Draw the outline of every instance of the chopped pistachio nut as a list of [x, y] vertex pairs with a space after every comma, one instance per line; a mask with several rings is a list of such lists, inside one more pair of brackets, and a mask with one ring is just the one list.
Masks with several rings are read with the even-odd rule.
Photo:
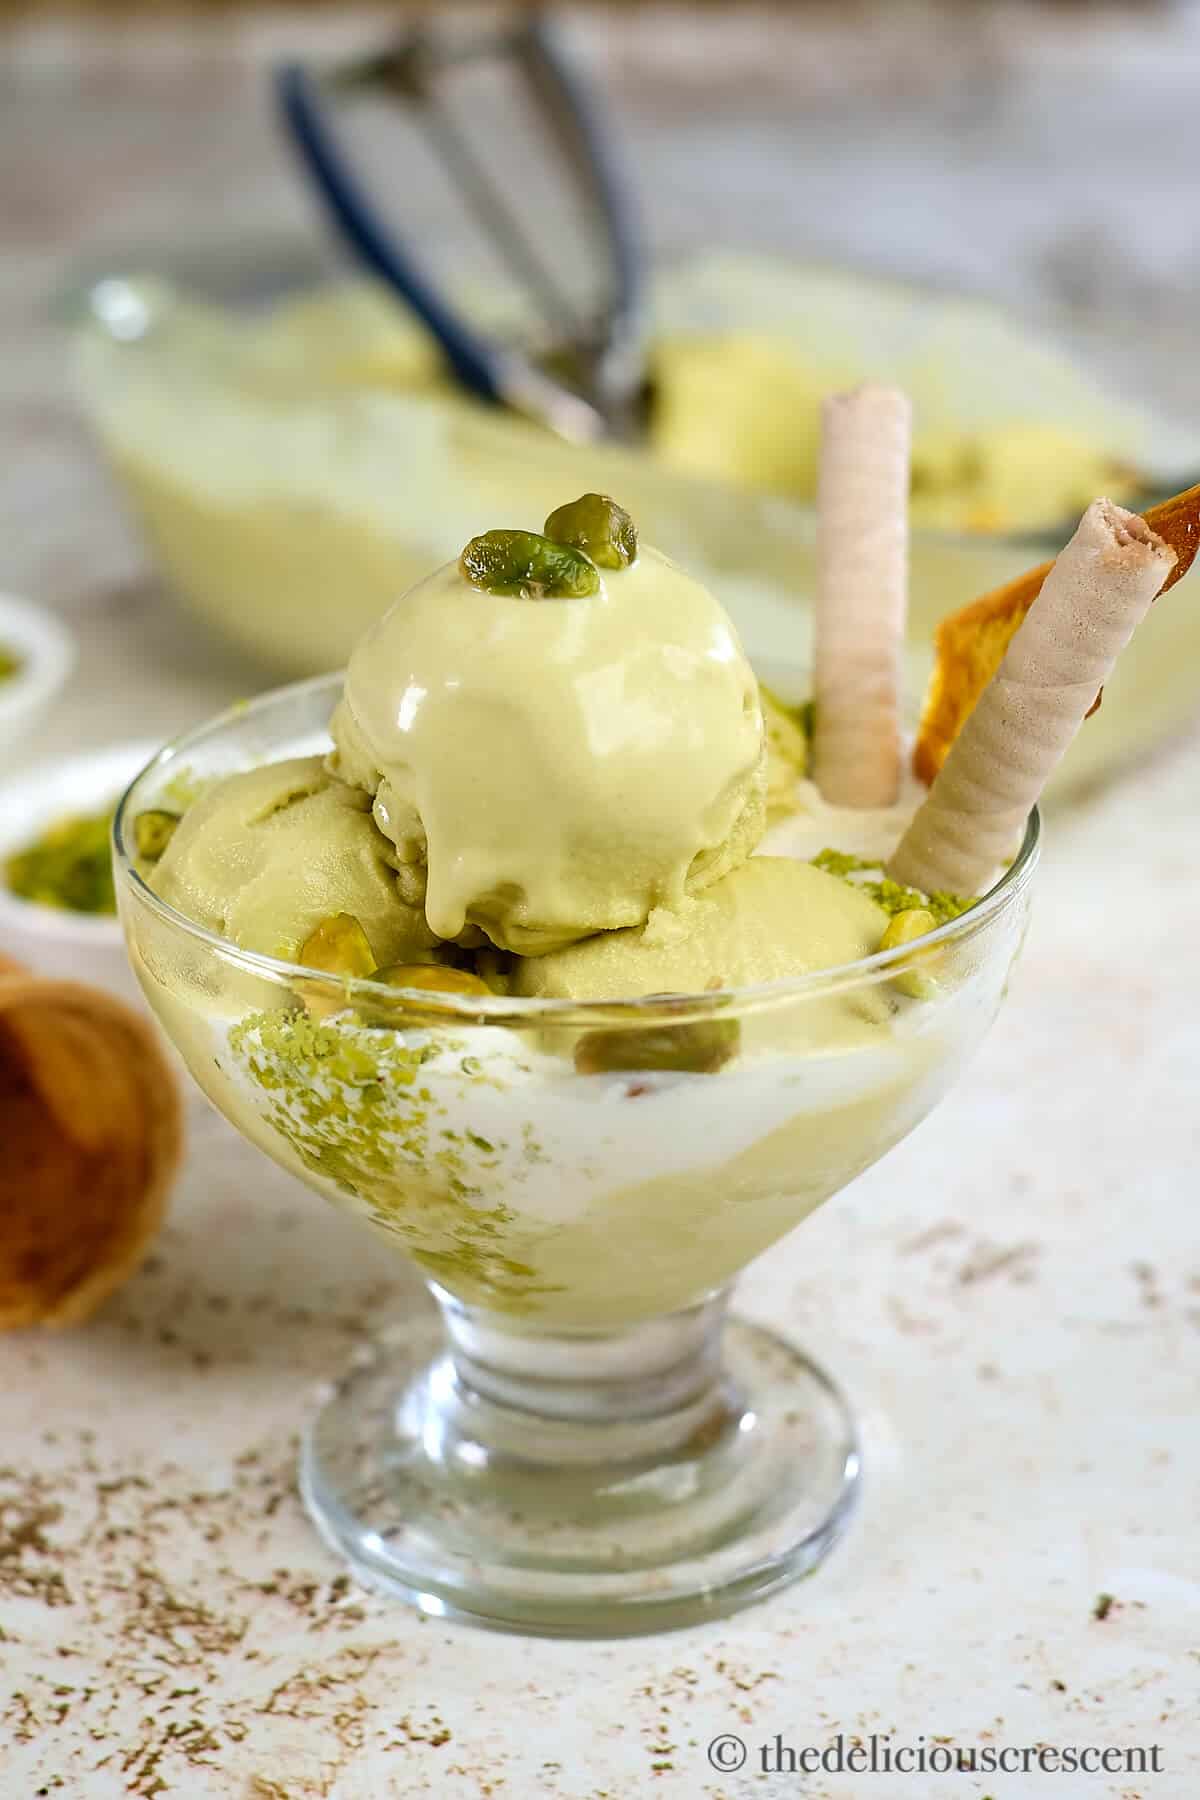
[[69, 815], [58, 820], [22, 850], [8, 857], [3, 866], [6, 886], [19, 898], [54, 908], [88, 914], [115, 914], [116, 906], [110, 847], [112, 813], [108, 810], [92, 815]]
[[0, 642], [0, 683], [12, 678], [20, 672], [23, 666], [23, 661], [15, 652]]
[[545, 536], [557, 543], [573, 546], [582, 551], [598, 566], [614, 570], [626, 567], [636, 559], [638, 547], [637, 529], [629, 513], [608, 496], [588, 493], [552, 512], [545, 521]]
[[679, 1023], [587, 1032], [577, 1041], [574, 1058], [576, 1070], [581, 1074], [662, 1071], [716, 1074], [737, 1052], [741, 1028], [735, 1019], [684, 1020]]
[[[395, 964], [375, 970], [370, 979], [397, 989], [414, 989], [436, 998], [449, 995], [461, 997], [492, 997], [490, 989], [479, 977], [469, 971], [445, 964]], [[432, 1005], [424, 1011], [419, 1000], [398, 1000], [392, 1007], [383, 1007], [364, 1000], [355, 1010], [364, 1024], [374, 1027], [402, 1028], [414, 1024], [445, 1021], [445, 1011], [438, 1012]]]
[[902, 911], [893, 915], [881, 941], [880, 951], [889, 951], [908, 944], [936, 929], [936, 920], [931, 912], [923, 908], [915, 908]]
[[[880, 951], [890, 951], [913, 943], [937, 928], [937, 922], [932, 912], [920, 907], [903, 910], [893, 915], [880, 943]], [[920, 1000], [932, 999], [936, 994], [937, 987], [930, 975], [912, 967], [902, 969], [893, 976], [893, 985], [908, 997]]]
[[[343, 912], [322, 920], [300, 948], [298, 960], [306, 967], [348, 979], [367, 978], [375, 967], [375, 958], [361, 923], [353, 915]], [[345, 1002], [331, 997], [325, 989], [314, 984], [301, 987], [297, 983], [305, 1008], [313, 1018], [323, 1019], [343, 1009]]]
[[362, 925], [354, 915], [343, 912], [323, 919], [301, 946], [298, 959], [304, 966], [317, 970], [357, 978], [368, 978], [377, 964]]
[[530, 599], [587, 597], [600, 591], [600, 575], [594, 563], [578, 549], [535, 533], [520, 530], [494, 529], [470, 540], [459, 559], [460, 572], [473, 586], [496, 595]]
[[394, 964], [375, 970], [370, 978], [374, 981], [400, 989], [414, 989], [442, 994], [491, 996], [491, 991], [485, 982], [469, 971], [442, 964]]
[[134, 844], [138, 857], [151, 862], [157, 862], [165, 851], [180, 821], [180, 815], [163, 809], [148, 809], [135, 816], [133, 823]]
[[[848, 881], [867, 894], [891, 916], [909, 910], [925, 910], [932, 914], [938, 926], [947, 923], [976, 905], [975, 899], [942, 892], [925, 894], [882, 876], [880, 863], [827, 847], [811, 859], [813, 865], [832, 875]], [[863, 875], [876, 877], [872, 879], [860, 879]]]
[[852, 853], [842, 852], [827, 846], [811, 859], [813, 865], [831, 874], [843, 879], [866, 868], [879, 866], [868, 863], [862, 858]]

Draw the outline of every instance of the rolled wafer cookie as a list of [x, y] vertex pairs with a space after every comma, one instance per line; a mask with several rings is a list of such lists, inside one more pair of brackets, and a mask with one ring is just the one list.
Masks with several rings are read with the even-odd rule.
[[1027, 816], [1092, 705], [1119, 655], [1173, 569], [1177, 554], [1139, 517], [1102, 498], [1089, 507], [1071, 541], [1060, 554], [998, 667], [964, 724], [930, 790], [887, 865], [889, 877], [927, 892], [944, 891], [967, 895], [978, 892], [1016, 848]]
[[[926, 695], [913, 752], [913, 773], [929, 787], [954, 741], [1054, 565], [1046, 561], [943, 618], [935, 633], [935, 665]], [[1152, 530], [1176, 552], [1176, 561], [1159, 594], [1158, 599], [1190, 570], [1200, 544], [1200, 486], [1195, 486], [1153, 506], [1142, 515]], [[1088, 715], [1101, 705], [1098, 695]]]
[[815, 714], [813, 774], [823, 797], [834, 804], [863, 808], [891, 805], [898, 793], [903, 751], [900, 726], [901, 660], [907, 605], [908, 510], [912, 408], [899, 389], [867, 383], [851, 392], [830, 397], [823, 405], [817, 517], [817, 584], [814, 623], [814, 676]]
[[0, 1312], [0, 1329], [78, 1323], [90, 1315], [136, 1268], [160, 1225], [183, 1141], [179, 1087], [148, 1023], [115, 998], [79, 983], [42, 979], [0, 956]]

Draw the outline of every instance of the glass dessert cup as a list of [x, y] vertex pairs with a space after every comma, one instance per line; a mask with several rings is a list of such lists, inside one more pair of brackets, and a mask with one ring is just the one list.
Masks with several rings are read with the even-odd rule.
[[[732, 1283], [743, 1267], [907, 1135], [944, 1093], [993, 1020], [1024, 933], [1039, 833], [1034, 814], [1017, 858], [986, 899], [912, 948], [778, 983], [692, 997], [587, 1003], [417, 992], [332, 976], [240, 950], [174, 911], [148, 888], [135, 861], [133, 819], [188, 787], [266, 761], [322, 751], [341, 678], [326, 677], [264, 695], [166, 748], [131, 785], [115, 820], [118, 898], [132, 964], [154, 1011], [206, 1094], [252, 1143], [416, 1262], [430, 1284], [438, 1315], [403, 1323], [367, 1349], [325, 1404], [306, 1437], [300, 1481], [314, 1522], [360, 1578], [435, 1612], [511, 1629], [587, 1637], [666, 1628], [724, 1614], [813, 1569], [849, 1520], [860, 1476], [855, 1428], [844, 1400], [816, 1364], [771, 1331], [725, 1316]], [[639, 1034], [714, 1029], [737, 1036], [737, 1054], [715, 1073], [636, 1066]]]

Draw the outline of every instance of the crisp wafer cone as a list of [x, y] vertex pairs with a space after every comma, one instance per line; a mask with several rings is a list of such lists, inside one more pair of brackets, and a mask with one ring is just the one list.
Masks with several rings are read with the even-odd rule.
[[0, 1303], [0, 1329], [77, 1323], [86, 1318], [135, 1270], [160, 1226], [182, 1144], [182, 1111], [176, 1081], [147, 1023], [116, 998], [78, 983], [43, 980], [0, 956]]
[[1048, 574], [994, 674], [954, 742], [930, 790], [888, 864], [891, 878], [927, 892], [976, 893], [1013, 852], [1028, 814], [1091, 707], [1119, 655], [1177, 563], [1177, 553], [1141, 519], [1104, 499], [1090, 505], [1073, 537]]
[[817, 519], [817, 584], [814, 630], [815, 722], [813, 772], [824, 799], [834, 804], [863, 808], [891, 805], [898, 794], [902, 757], [900, 717], [901, 661], [907, 601], [908, 506], [911, 412], [907, 397], [897, 389], [867, 383], [852, 392], [830, 397], [823, 407]]

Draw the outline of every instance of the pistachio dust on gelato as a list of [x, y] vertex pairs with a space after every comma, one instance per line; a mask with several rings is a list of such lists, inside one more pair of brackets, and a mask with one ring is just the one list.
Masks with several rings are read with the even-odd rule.
[[[407, 592], [355, 649], [332, 725], [333, 755], [271, 764], [217, 782], [175, 822], [136, 822], [152, 887], [180, 912], [242, 948], [357, 976], [377, 974], [397, 984], [588, 1001], [756, 984], [855, 961], [879, 949], [897, 898], [864, 880], [860, 855], [813, 857], [829, 839], [804, 847], [807, 719], [759, 686], [725, 610], [706, 588], [638, 539], [632, 520], [607, 497], [590, 495], [551, 513], [543, 533], [495, 529], [472, 540], [459, 558]], [[786, 854], [757, 855], [769, 827], [792, 816]], [[954, 904], [939, 896], [936, 916], [950, 917]], [[824, 807], [820, 830], [837, 823]]]
[[[823, 802], [808, 774], [811, 713], [760, 687], [723, 607], [702, 585], [638, 540], [632, 520], [608, 498], [591, 494], [552, 513], [541, 532], [497, 528], [471, 539], [458, 559], [399, 598], [355, 651], [333, 719], [331, 756], [291, 758], [218, 779], [173, 812], [139, 813], [132, 828], [145, 880], [179, 912], [238, 947], [303, 965], [270, 984], [219, 958], [179, 958], [147, 935], [146, 990], [202, 1086], [248, 1137], [403, 1250], [459, 1298], [523, 1316], [605, 1326], [694, 1302], [813, 1209], [923, 1115], [991, 1006], [919, 943], [874, 980], [821, 986], [800, 1004], [736, 1004], [727, 991], [802, 977], [917, 940], [938, 922], [920, 894], [887, 884], [882, 866], [919, 797], [906, 787], [894, 806], [854, 813]], [[519, 1010], [524, 998], [572, 1003], [643, 999], [635, 1014], [571, 1024]]]

